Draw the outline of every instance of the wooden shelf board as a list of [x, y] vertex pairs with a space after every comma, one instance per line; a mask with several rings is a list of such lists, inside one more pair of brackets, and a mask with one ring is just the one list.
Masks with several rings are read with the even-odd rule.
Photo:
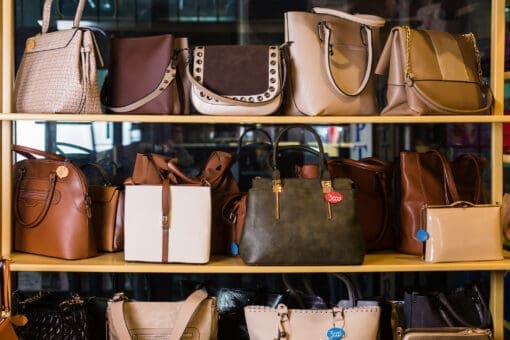
[[148, 263], [140, 262], [125, 262], [123, 258], [123, 252], [117, 253], [107, 253], [93, 258], [81, 260], [65, 260], [22, 253], [12, 253], [10, 257], [12, 261], [10, 270], [17, 271], [72, 272], [115, 272], [134, 273], [138, 272], [155, 273], [225, 273], [237, 274], [246, 273], [316, 273], [339, 272], [397, 272], [454, 271], [503, 271], [510, 270], [510, 252], [505, 252], [505, 259], [498, 261], [461, 262], [451, 263], [425, 263], [417, 256], [395, 253], [367, 254], [363, 265], [357, 266], [246, 266], [239, 257], [222, 257], [212, 258], [208, 264], [201, 265]]
[[510, 115], [438, 115], [416, 116], [317, 116], [313, 117], [307, 116], [285, 116], [281, 115], [259, 116], [221, 116], [199, 115], [127, 115], [105, 114], [38, 114], [16, 113], [1, 113], [0, 119], [9, 121], [20, 120], [52, 121], [69, 122], [90, 122], [95, 121], [122, 122], [155, 123], [218, 124], [331, 124], [371, 123], [384, 124], [394, 124], [398, 123], [409, 124], [438, 123], [477, 123], [510, 122]]

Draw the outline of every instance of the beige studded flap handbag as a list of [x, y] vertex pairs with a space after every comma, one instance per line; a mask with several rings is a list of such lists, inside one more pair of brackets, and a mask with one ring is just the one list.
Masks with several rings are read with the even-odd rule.
[[80, 21], [85, 4], [85, 0], [80, 0], [73, 23], [73, 28], [48, 33], [52, 0], [46, 0], [44, 4], [42, 32], [27, 39], [24, 54], [16, 76], [15, 91], [15, 98], [16, 112], [31, 113], [101, 113], [101, 109], [96, 70], [96, 62], [103, 64], [93, 35], [91, 31], [79, 27]]

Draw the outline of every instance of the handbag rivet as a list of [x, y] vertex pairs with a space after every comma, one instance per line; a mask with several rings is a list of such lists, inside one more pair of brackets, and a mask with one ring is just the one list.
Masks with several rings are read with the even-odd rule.
[[275, 83], [276, 81], [276, 79], [275, 78], [271, 78], [270, 81], [271, 83]]
[[273, 58], [277, 57], [276, 56], [276, 53], [273, 52], [273, 54], [272, 52], [270, 56]]
[[160, 90], [158, 91], [164, 91], [164, 88], [162, 87], [158, 89]]
[[205, 97], [205, 94], [202, 92], [200, 92], [200, 96], [203, 97]]
[[201, 68], [199, 66], [197, 69], [196, 67], [196, 72], [200, 73], [201, 72]]
[[257, 98], [260, 102], [261, 100], [262, 102], [263, 98], [262, 96], [258, 96]]
[[240, 99], [241, 101], [245, 101], [247, 99], [245, 97], [241, 97]]
[[58, 166], [56, 170], [56, 172], [57, 176], [61, 179], [67, 177], [69, 174], [69, 169], [65, 166]]
[[194, 78], [198, 81], [201, 81], [201, 77], [199, 76], [198, 76]]
[[206, 100], [212, 100], [212, 97], [210, 96], [205, 97], [208, 99]]
[[202, 60], [200, 59], [198, 59], [197, 62], [197, 64], [201, 65], [202, 64]]
[[31, 38], [26, 41], [26, 51], [28, 52], [34, 49], [35, 47], [35, 39]]
[[264, 92], [264, 96], [267, 98], [271, 97], [270, 96], [270, 95], [267, 91], [265, 94]]
[[274, 66], [275, 64], [276, 66], [276, 61], [274, 60], [273, 60], [269, 63]]
[[276, 70], [275, 69], [271, 69], [270, 72], [273, 76], [276, 72]]
[[255, 98], [254, 100], [254, 97], [249, 97], [249, 102], [254, 102]]
[[272, 85], [270, 88], [269, 86], [269, 90], [272, 92], [276, 91], [275, 90], [275, 89]]
[[274, 46], [270, 46], [271, 51], [272, 50], [276, 49], [276, 47]]

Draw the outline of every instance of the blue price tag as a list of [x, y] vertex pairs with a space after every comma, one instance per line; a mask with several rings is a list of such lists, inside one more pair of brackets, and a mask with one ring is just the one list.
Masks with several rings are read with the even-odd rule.
[[239, 246], [234, 242], [232, 242], [231, 245], [231, 251], [232, 255], [238, 255], [239, 253]]
[[334, 328], [330, 328], [327, 332], [327, 336], [328, 340], [340, 340], [345, 336], [345, 332], [342, 328], [336, 327], [332, 327]]
[[429, 235], [428, 232], [422, 229], [421, 229], [416, 232], [416, 237], [418, 241], [423, 242], [427, 241], [429, 239]]

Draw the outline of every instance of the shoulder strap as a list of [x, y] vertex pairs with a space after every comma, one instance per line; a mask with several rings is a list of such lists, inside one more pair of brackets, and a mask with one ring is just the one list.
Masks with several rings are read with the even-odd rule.
[[44, 158], [53, 160], [62, 161], [66, 161], [67, 159], [65, 156], [59, 155], [28, 147], [15, 144], [13, 145], [12, 146], [12, 150], [17, 153], [29, 159], [33, 159], [37, 158], [34, 156], [40, 156]]

